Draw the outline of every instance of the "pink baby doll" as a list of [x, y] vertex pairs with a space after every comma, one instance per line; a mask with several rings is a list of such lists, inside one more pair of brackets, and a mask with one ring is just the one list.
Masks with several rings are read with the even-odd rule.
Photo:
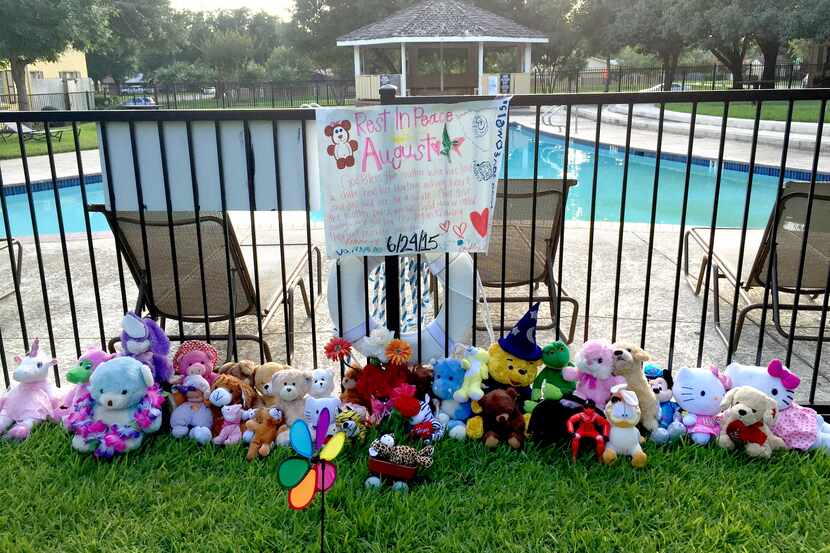
[[242, 437], [241, 425], [242, 415], [242, 404], [232, 404], [223, 406], [221, 410], [224, 419], [220, 434], [213, 438], [214, 445], [233, 445], [239, 443]]
[[[611, 388], [616, 385], [625, 383], [625, 378], [612, 375], [614, 364], [614, 357], [612, 345], [604, 340], [589, 340], [583, 344], [582, 348], [575, 357], [575, 367], [567, 366], [562, 369], [562, 376], [566, 381], [577, 382], [573, 395], [585, 401], [589, 400], [601, 409], [611, 398]], [[563, 398], [562, 403], [573, 403]]]
[[193, 375], [197, 375], [203, 377], [211, 386], [218, 376], [214, 371], [218, 357], [218, 352], [213, 346], [205, 342], [196, 340], [192, 340], [182, 343], [173, 358], [172, 362], [174, 374], [171, 378], [171, 383], [178, 383], [188, 376]]
[[48, 381], [49, 369], [58, 362], [48, 357], [45, 353], [39, 350], [39, 343], [37, 337], [33, 342], [30, 350], [25, 357], [15, 356], [17, 365], [12, 375], [19, 384], [9, 389], [0, 398], [0, 436], [4, 435], [12, 439], [23, 440], [28, 437], [33, 426], [45, 420], [55, 420], [62, 402], [62, 394]]

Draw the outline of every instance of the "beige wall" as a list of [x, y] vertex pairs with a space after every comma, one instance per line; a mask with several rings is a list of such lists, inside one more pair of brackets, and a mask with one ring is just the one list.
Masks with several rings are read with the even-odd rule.
[[27, 68], [28, 75], [33, 71], [42, 71], [44, 79], [55, 79], [60, 77], [60, 72], [69, 71], [76, 71], [80, 73], [80, 78], [88, 77], [85, 53], [72, 49], [70, 49], [61, 54], [57, 61], [51, 62], [40, 61], [29, 65]]
[[[531, 94], [531, 73], [510, 73], [511, 77], [510, 94]], [[480, 87], [481, 94], [487, 94], [488, 90], [488, 81], [491, 74], [482, 74], [479, 85]], [[492, 74], [498, 78], [500, 74]]]

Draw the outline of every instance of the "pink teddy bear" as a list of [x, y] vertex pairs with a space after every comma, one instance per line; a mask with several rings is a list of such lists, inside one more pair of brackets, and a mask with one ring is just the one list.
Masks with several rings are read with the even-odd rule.
[[203, 341], [191, 340], [183, 343], [177, 351], [173, 358], [174, 375], [171, 379], [171, 383], [179, 383], [189, 376], [202, 376], [211, 386], [218, 376], [214, 371], [218, 358], [218, 351], [211, 345]]
[[214, 445], [233, 445], [239, 443], [242, 437], [241, 425], [242, 413], [242, 404], [232, 404], [221, 407], [221, 410], [224, 420], [220, 433], [213, 440]]
[[[584, 343], [582, 348], [575, 357], [575, 367], [564, 367], [562, 373], [564, 380], [577, 383], [573, 395], [583, 400], [589, 400], [601, 409], [610, 399], [612, 386], [625, 383], [625, 378], [618, 376], [612, 376], [614, 361], [613, 348], [610, 343], [604, 340], [589, 340]], [[561, 400], [565, 403], [569, 400]]]
[[37, 337], [33, 342], [30, 350], [25, 357], [15, 356], [17, 365], [13, 373], [14, 379], [19, 383], [0, 396], [0, 435], [19, 440], [27, 439], [34, 425], [47, 420], [57, 420], [63, 396], [48, 380], [49, 369], [58, 362], [39, 350], [39, 343]]

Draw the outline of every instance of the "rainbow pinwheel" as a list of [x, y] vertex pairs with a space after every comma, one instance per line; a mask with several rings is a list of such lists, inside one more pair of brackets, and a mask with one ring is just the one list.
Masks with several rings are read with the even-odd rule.
[[285, 488], [290, 489], [288, 496], [289, 508], [297, 510], [305, 509], [312, 501], [318, 491], [325, 493], [333, 485], [336, 478], [336, 468], [332, 462], [342, 450], [345, 442], [345, 433], [341, 432], [336, 433], [326, 442], [327, 431], [331, 420], [329, 410], [324, 408], [318, 418], [314, 445], [311, 440], [311, 433], [305, 420], [296, 420], [289, 429], [290, 444], [297, 456], [290, 457], [281, 463], [278, 470], [279, 483]]

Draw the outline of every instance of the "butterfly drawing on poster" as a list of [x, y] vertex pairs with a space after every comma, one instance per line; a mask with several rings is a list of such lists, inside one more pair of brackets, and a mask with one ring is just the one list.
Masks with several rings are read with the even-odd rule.
[[461, 152], [460, 148], [464, 141], [464, 137], [458, 137], [454, 139], [450, 139], [448, 129], [446, 123], [444, 125], [442, 137], [442, 145], [440, 154], [446, 156], [451, 163], [452, 159], [451, 153], [454, 152], [456, 155], [461, 156]]

